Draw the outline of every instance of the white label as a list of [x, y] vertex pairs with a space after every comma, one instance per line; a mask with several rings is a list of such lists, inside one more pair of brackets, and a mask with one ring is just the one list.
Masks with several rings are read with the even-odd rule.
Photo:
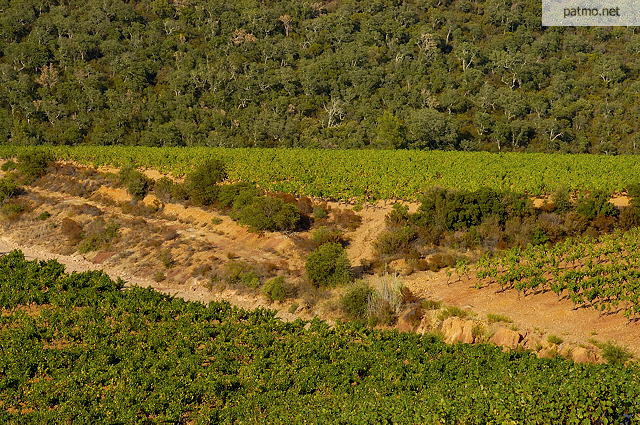
[[542, 7], [542, 26], [640, 26], [640, 1], [636, 0], [543, 0]]

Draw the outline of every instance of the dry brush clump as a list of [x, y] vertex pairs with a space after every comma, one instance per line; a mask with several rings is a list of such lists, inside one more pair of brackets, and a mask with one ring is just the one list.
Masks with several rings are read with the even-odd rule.
[[374, 279], [372, 285], [373, 291], [369, 299], [367, 312], [369, 319], [382, 324], [390, 324], [394, 321], [401, 309], [403, 302], [403, 293], [404, 283], [398, 275], [392, 274], [385, 274]]
[[392, 325], [397, 319], [399, 314], [406, 305], [417, 300], [410, 293], [399, 276], [392, 274], [385, 274], [374, 278], [369, 282], [361, 281], [348, 288], [340, 300], [341, 309], [350, 319], [365, 321], [371, 325]]

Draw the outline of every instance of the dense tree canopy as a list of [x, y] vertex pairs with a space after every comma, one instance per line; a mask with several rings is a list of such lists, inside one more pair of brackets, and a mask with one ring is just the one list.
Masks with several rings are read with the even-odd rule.
[[333, 0], [138, 0], [0, 0], [0, 143], [108, 144], [246, 146], [380, 147], [386, 148], [519, 150], [613, 153], [635, 152], [637, 148], [640, 36], [634, 28], [542, 28], [539, 0]]

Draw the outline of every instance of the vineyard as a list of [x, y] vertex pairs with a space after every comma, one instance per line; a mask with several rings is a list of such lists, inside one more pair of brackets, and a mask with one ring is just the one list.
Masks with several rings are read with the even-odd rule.
[[507, 251], [495, 258], [486, 257], [478, 262], [478, 278], [499, 284], [502, 290], [515, 289], [525, 294], [538, 292], [551, 291], [560, 296], [569, 298], [577, 307], [592, 307], [600, 311], [608, 313], [621, 311], [628, 319], [637, 319], [640, 311], [640, 228], [635, 228], [625, 232], [618, 232], [600, 237], [596, 239], [589, 237], [571, 238], [551, 246], [547, 245], [530, 246], [525, 249], [515, 248]]
[[[58, 159], [72, 160], [87, 164], [121, 166], [132, 163], [180, 176], [185, 174], [208, 157], [222, 159], [227, 166], [230, 179], [252, 182], [266, 189], [303, 195], [339, 199], [398, 199], [415, 200], [420, 191], [433, 186], [471, 191], [486, 187], [498, 190], [509, 190], [536, 195], [550, 192], [562, 186], [575, 190], [601, 190], [616, 192], [624, 190], [628, 184], [636, 182], [640, 173], [640, 164], [635, 156], [613, 156], [509, 153], [497, 154], [478, 152], [348, 150], [278, 149], [177, 148], [78, 146], [51, 148]], [[7, 158], [29, 148], [0, 145], [0, 158]]]
[[28, 424], [55, 423], [93, 424], [108, 423], [360, 423], [459, 423], [472, 424], [501, 423], [615, 423], [640, 409], [639, 371], [636, 366], [580, 365], [560, 359], [538, 359], [526, 352], [503, 352], [492, 346], [446, 345], [433, 336], [370, 330], [351, 323], [330, 328], [321, 321], [282, 323], [269, 310], [243, 311], [224, 303], [199, 304], [176, 299], [142, 288], [122, 290], [123, 282], [115, 282], [99, 271], [68, 275], [57, 262], [28, 262], [17, 250], [0, 259], [0, 398], [0, 422]]

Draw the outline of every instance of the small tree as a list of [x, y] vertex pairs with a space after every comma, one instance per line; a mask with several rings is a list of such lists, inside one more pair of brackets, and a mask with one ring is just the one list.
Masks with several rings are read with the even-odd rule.
[[143, 199], [149, 191], [152, 184], [152, 181], [132, 166], [129, 166], [122, 168], [119, 174], [120, 181], [126, 188], [129, 193], [136, 199]]
[[30, 183], [45, 174], [48, 166], [53, 160], [53, 156], [50, 152], [41, 150], [22, 153], [18, 156], [17, 171], [19, 172], [25, 183]]
[[376, 135], [374, 141], [375, 146], [381, 148], [396, 149], [405, 147], [406, 143], [406, 129], [402, 121], [390, 112], [386, 110], [378, 120], [376, 131]]
[[225, 165], [221, 160], [213, 159], [207, 159], [201, 164], [191, 173], [186, 178], [185, 183], [185, 187], [190, 199], [194, 204], [201, 205], [210, 205], [216, 200], [219, 189], [218, 184], [226, 179], [227, 175]]
[[345, 250], [339, 243], [326, 243], [319, 247], [310, 254], [306, 262], [306, 267], [307, 275], [312, 284], [317, 287], [330, 286], [345, 283], [351, 280], [351, 266], [346, 254]]

